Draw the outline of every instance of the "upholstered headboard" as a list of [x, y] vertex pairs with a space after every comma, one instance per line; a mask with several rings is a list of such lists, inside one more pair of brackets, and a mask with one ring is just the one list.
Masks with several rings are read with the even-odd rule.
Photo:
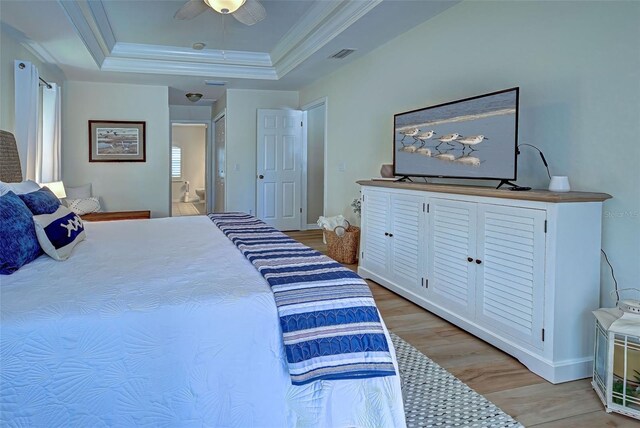
[[6, 131], [0, 130], [0, 181], [7, 182], [21, 182], [23, 179], [21, 168], [20, 160], [14, 135], [11, 133]]

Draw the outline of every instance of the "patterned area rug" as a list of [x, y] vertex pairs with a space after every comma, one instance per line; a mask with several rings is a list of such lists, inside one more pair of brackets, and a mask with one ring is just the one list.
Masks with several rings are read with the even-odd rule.
[[512, 427], [523, 427], [520, 424], [496, 406], [441, 367], [394, 333], [390, 332], [395, 349], [400, 369], [407, 425], [408, 428], [427, 427], [489, 427], [493, 428]]

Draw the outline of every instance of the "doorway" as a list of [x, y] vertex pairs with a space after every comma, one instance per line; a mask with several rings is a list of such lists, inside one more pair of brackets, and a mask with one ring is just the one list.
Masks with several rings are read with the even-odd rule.
[[303, 230], [319, 228], [317, 221], [319, 217], [324, 215], [327, 201], [326, 189], [327, 125], [327, 98], [324, 97], [302, 107], [301, 111], [291, 110], [259, 109], [257, 129], [257, 157], [256, 185], [257, 206], [256, 215], [265, 222], [281, 230]]
[[208, 127], [206, 123], [172, 123], [171, 154], [171, 216], [180, 216], [203, 215], [207, 213], [207, 172], [206, 163], [207, 155]]
[[225, 212], [226, 204], [225, 182], [226, 170], [226, 110], [223, 110], [214, 120], [214, 139], [215, 163], [214, 186], [215, 190], [214, 195], [215, 200], [212, 208], [215, 213]]
[[327, 105], [327, 99], [323, 98], [301, 107], [306, 114], [307, 120], [307, 127], [305, 152], [306, 164], [306, 179], [304, 184], [306, 188], [305, 196], [303, 203], [306, 207], [306, 213], [303, 225], [305, 229], [313, 229], [318, 228], [317, 221], [319, 217], [325, 215], [326, 197], [325, 191], [326, 187], [325, 169], [326, 163]]

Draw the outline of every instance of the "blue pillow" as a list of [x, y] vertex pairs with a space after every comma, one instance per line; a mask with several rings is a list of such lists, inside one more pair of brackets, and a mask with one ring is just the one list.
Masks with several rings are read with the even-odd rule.
[[60, 201], [51, 190], [50, 191], [46, 186], [36, 191], [24, 194], [18, 195], [34, 215], [49, 214], [54, 213], [61, 204]]
[[11, 274], [24, 265], [32, 261], [42, 254], [42, 250], [38, 242], [35, 228], [30, 210], [25, 204], [17, 195], [11, 191], [0, 197], [0, 241], [0, 274], [5, 275]]

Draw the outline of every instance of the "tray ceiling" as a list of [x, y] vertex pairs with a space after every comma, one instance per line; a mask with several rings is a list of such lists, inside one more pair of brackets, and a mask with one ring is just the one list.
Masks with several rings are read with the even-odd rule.
[[[213, 11], [206, 11], [192, 20], [180, 21], [173, 19], [173, 14], [185, 3], [181, 1], [136, 0], [132, 1], [102, 0], [17, 1], [1, 0], [0, 5], [2, 27], [46, 63], [59, 67], [67, 79], [121, 83], [166, 85], [170, 87], [170, 104], [192, 104], [183, 96], [187, 92], [200, 92], [205, 95], [199, 104], [209, 103], [221, 96], [226, 88], [295, 90], [336, 69], [457, 3], [457, 1], [375, 0], [260, 0], [267, 12], [267, 18], [253, 26], [245, 26], [230, 16], [223, 16]], [[328, 59], [330, 55], [344, 48], [356, 49], [354, 54], [342, 60]], [[204, 79], [226, 81], [225, 87], [205, 86]], [[194, 42], [206, 42], [206, 49], [198, 51], [191, 48]]]

